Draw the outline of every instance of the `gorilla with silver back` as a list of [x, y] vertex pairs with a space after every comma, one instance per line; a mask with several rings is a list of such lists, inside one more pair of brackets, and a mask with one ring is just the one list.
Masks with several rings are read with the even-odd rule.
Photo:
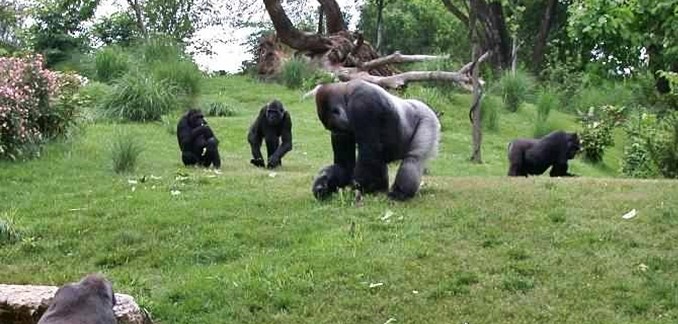
[[[312, 190], [316, 199], [325, 199], [342, 187], [353, 184], [360, 190], [367, 193], [388, 191], [388, 173], [387, 164], [394, 161], [402, 160], [394, 182], [388, 194], [389, 198], [396, 200], [405, 200], [413, 197], [418, 190], [426, 162], [436, 155], [440, 134], [440, 123], [433, 110], [421, 101], [415, 100], [406, 100], [395, 96], [378, 86], [361, 80], [321, 85], [304, 96], [314, 95], [316, 99], [317, 114], [324, 127], [331, 132], [331, 140], [334, 157], [334, 163], [322, 169], [314, 181]], [[356, 145], [358, 152], [356, 161]]]

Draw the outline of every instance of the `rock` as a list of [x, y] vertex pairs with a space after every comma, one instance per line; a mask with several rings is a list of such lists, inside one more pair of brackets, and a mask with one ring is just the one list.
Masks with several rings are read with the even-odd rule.
[[[35, 324], [47, 309], [58, 287], [52, 286], [18, 285], [8, 285], [0, 284], [0, 323], [5, 324]], [[114, 307], [114, 311], [118, 324], [151, 324], [152, 322], [146, 311], [142, 309], [137, 305], [132, 296], [116, 293], [115, 295], [117, 303]]]

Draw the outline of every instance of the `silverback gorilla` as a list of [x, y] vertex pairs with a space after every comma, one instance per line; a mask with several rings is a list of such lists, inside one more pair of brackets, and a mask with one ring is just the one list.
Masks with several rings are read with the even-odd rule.
[[567, 176], [576, 176], [568, 172], [568, 160], [573, 159], [580, 149], [580, 141], [577, 133], [567, 133], [563, 131], [556, 131], [547, 135], [540, 139], [517, 139], [508, 144], [508, 158], [510, 164], [508, 174], [510, 176], [518, 176], [539, 175], [543, 173], [551, 166], [550, 176], [554, 177]]
[[66, 284], [58, 289], [49, 307], [37, 324], [116, 324], [117, 322], [113, 311], [113, 307], [116, 303], [115, 296], [111, 286], [111, 283], [102, 276], [93, 274], [87, 276], [77, 283]]
[[201, 111], [197, 109], [189, 109], [186, 113], [179, 121], [177, 127], [177, 137], [180, 149], [182, 152], [182, 161], [186, 166], [198, 164], [208, 168], [211, 164], [216, 168], [220, 168], [221, 162], [218, 150], [218, 141], [211, 129], [207, 124]]
[[[405, 100], [392, 95], [378, 86], [364, 81], [357, 80], [318, 86], [304, 97], [315, 95], [318, 116], [324, 127], [331, 132], [331, 140], [335, 163], [321, 170], [313, 183], [312, 191], [316, 199], [325, 199], [340, 188], [352, 184], [365, 193], [388, 191], [388, 174], [387, 163], [402, 159], [393, 185], [388, 195], [390, 199], [401, 200], [412, 198], [419, 189], [422, 175], [426, 161], [436, 155], [440, 133], [440, 124], [434, 112], [423, 102], [415, 100]], [[356, 160], [356, 144], [358, 152]]]
[[260, 150], [263, 138], [265, 140], [267, 151], [267, 168], [274, 168], [279, 166], [284, 155], [292, 150], [292, 124], [290, 115], [284, 108], [280, 101], [275, 100], [262, 107], [257, 117], [249, 129], [248, 138], [253, 158], [250, 163], [258, 167], [266, 167]]

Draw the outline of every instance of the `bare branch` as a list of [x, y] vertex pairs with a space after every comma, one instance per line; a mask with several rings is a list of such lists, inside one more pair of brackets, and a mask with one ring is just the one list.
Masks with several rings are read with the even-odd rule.
[[483, 62], [487, 59], [489, 58], [492, 53], [491, 51], [487, 51], [482, 55], [478, 58], [477, 62], [470, 62], [463, 66], [458, 72], [461, 73], [469, 73], [469, 71], [471, 71], [475, 64], [479, 64]]
[[398, 63], [405, 63], [418, 62], [432, 60], [445, 59], [449, 57], [449, 56], [420, 55], [404, 55], [399, 52], [392, 53], [393, 54], [375, 59], [358, 65], [359, 70], [370, 70], [383, 65]]
[[265, 7], [268, 12], [278, 36], [282, 42], [297, 50], [306, 50], [312, 52], [319, 53], [324, 52], [330, 49], [332, 44], [330, 40], [321, 36], [321, 35], [302, 32], [295, 27], [289, 19], [282, 6], [279, 0], [264, 0]]
[[322, 7], [326, 18], [327, 34], [334, 34], [338, 32], [346, 30], [346, 24], [343, 18], [342, 14], [341, 9], [335, 0], [318, 0]]
[[400, 88], [410, 82], [427, 81], [450, 81], [458, 84], [463, 88], [469, 91], [473, 90], [470, 84], [471, 78], [466, 74], [457, 72], [437, 71], [410, 71], [390, 76], [378, 76], [372, 75], [364, 71], [360, 71], [355, 68], [341, 68], [335, 71], [335, 74], [340, 80], [345, 81], [359, 79], [376, 84], [384, 88], [396, 89]]

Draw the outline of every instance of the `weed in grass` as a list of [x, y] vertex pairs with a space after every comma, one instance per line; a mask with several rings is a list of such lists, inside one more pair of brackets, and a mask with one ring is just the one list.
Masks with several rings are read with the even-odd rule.
[[543, 89], [537, 94], [536, 108], [537, 112], [536, 117], [534, 124], [534, 128], [533, 135], [535, 138], [539, 138], [553, 131], [548, 123], [548, 119], [551, 111], [554, 107], [556, 108], [560, 106], [558, 94], [555, 90], [549, 89]]
[[22, 233], [17, 227], [14, 216], [16, 212], [12, 210], [11, 211], [0, 214], [0, 246], [12, 244], [21, 241], [22, 237]]
[[136, 167], [140, 155], [143, 151], [143, 148], [134, 134], [128, 133], [118, 133], [113, 140], [111, 151], [111, 155], [113, 166], [113, 170], [117, 173], [133, 172]]

